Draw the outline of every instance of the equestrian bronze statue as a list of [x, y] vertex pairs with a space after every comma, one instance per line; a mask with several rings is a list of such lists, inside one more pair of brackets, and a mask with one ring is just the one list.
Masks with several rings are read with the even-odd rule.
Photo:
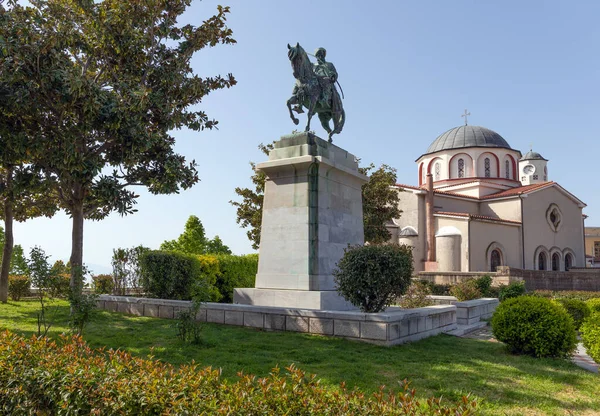
[[[293, 71], [293, 75], [296, 79], [292, 97], [286, 102], [292, 120], [297, 126], [300, 122], [294, 115], [292, 110], [298, 113], [304, 113], [303, 107], [307, 109], [307, 124], [304, 131], [310, 131], [310, 124], [314, 113], [318, 114], [321, 124], [328, 134], [329, 142], [332, 142], [332, 135], [341, 133], [345, 120], [345, 114], [340, 96], [335, 86], [338, 76], [337, 72], [333, 64], [325, 60], [326, 52], [325, 48], [318, 48], [314, 53], [318, 63], [313, 64], [304, 49], [297, 43], [293, 48], [288, 44], [288, 55]], [[329, 124], [333, 119], [333, 130]]]

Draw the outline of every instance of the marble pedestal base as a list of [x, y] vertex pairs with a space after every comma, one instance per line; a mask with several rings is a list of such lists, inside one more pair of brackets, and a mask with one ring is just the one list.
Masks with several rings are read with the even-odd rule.
[[233, 302], [239, 304], [278, 307], [285, 307], [299, 309], [309, 309], [335, 311], [348, 311], [357, 309], [334, 291], [310, 291], [271, 289], [243, 288], [235, 288]]

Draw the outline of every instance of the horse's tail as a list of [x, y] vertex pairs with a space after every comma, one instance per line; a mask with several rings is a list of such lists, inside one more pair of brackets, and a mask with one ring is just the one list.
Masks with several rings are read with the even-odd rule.
[[345, 113], [344, 109], [342, 109], [338, 118], [339, 119], [334, 120], [334, 133], [337, 134], [341, 133], [345, 123]]

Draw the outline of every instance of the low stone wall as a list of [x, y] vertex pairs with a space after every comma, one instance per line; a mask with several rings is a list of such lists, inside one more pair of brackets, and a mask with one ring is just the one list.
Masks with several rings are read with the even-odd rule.
[[[405, 310], [393, 308], [384, 313], [370, 314], [352, 311], [326, 311], [232, 304], [205, 303], [196, 316], [199, 321], [258, 328], [268, 330], [300, 332], [341, 337], [388, 346], [414, 341], [456, 329], [457, 325], [457, 307], [452, 305], [439, 305], [423, 308]], [[141, 316], [156, 317], [170, 319], [176, 318], [179, 311], [191, 308], [191, 302], [183, 301], [101, 295], [96, 306], [102, 309]]]
[[458, 300], [453, 296], [452, 296], [431, 295], [427, 297], [436, 305], [452, 305], [458, 302]]
[[498, 298], [484, 298], [473, 300], [453, 303], [457, 309], [457, 325], [471, 325], [487, 319], [491, 318], [499, 303]]
[[517, 281], [525, 281], [525, 286], [527, 291], [540, 290], [551, 290], [555, 291], [568, 290], [593, 291], [600, 291], [600, 269], [590, 268], [584, 268], [572, 269], [568, 271], [549, 271], [525, 270], [503, 266], [498, 268], [498, 273], [506, 277], [510, 282]]

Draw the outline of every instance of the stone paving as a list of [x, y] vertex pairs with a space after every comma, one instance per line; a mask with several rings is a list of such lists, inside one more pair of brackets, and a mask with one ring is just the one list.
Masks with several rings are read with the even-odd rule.
[[[585, 349], [580, 342], [575, 353], [571, 358], [572, 362], [578, 366], [583, 368], [591, 372], [599, 373], [599, 365], [586, 353]], [[477, 330], [464, 335], [461, 337], [482, 340], [492, 342], [500, 342], [494, 338], [490, 326], [485, 327]]]

